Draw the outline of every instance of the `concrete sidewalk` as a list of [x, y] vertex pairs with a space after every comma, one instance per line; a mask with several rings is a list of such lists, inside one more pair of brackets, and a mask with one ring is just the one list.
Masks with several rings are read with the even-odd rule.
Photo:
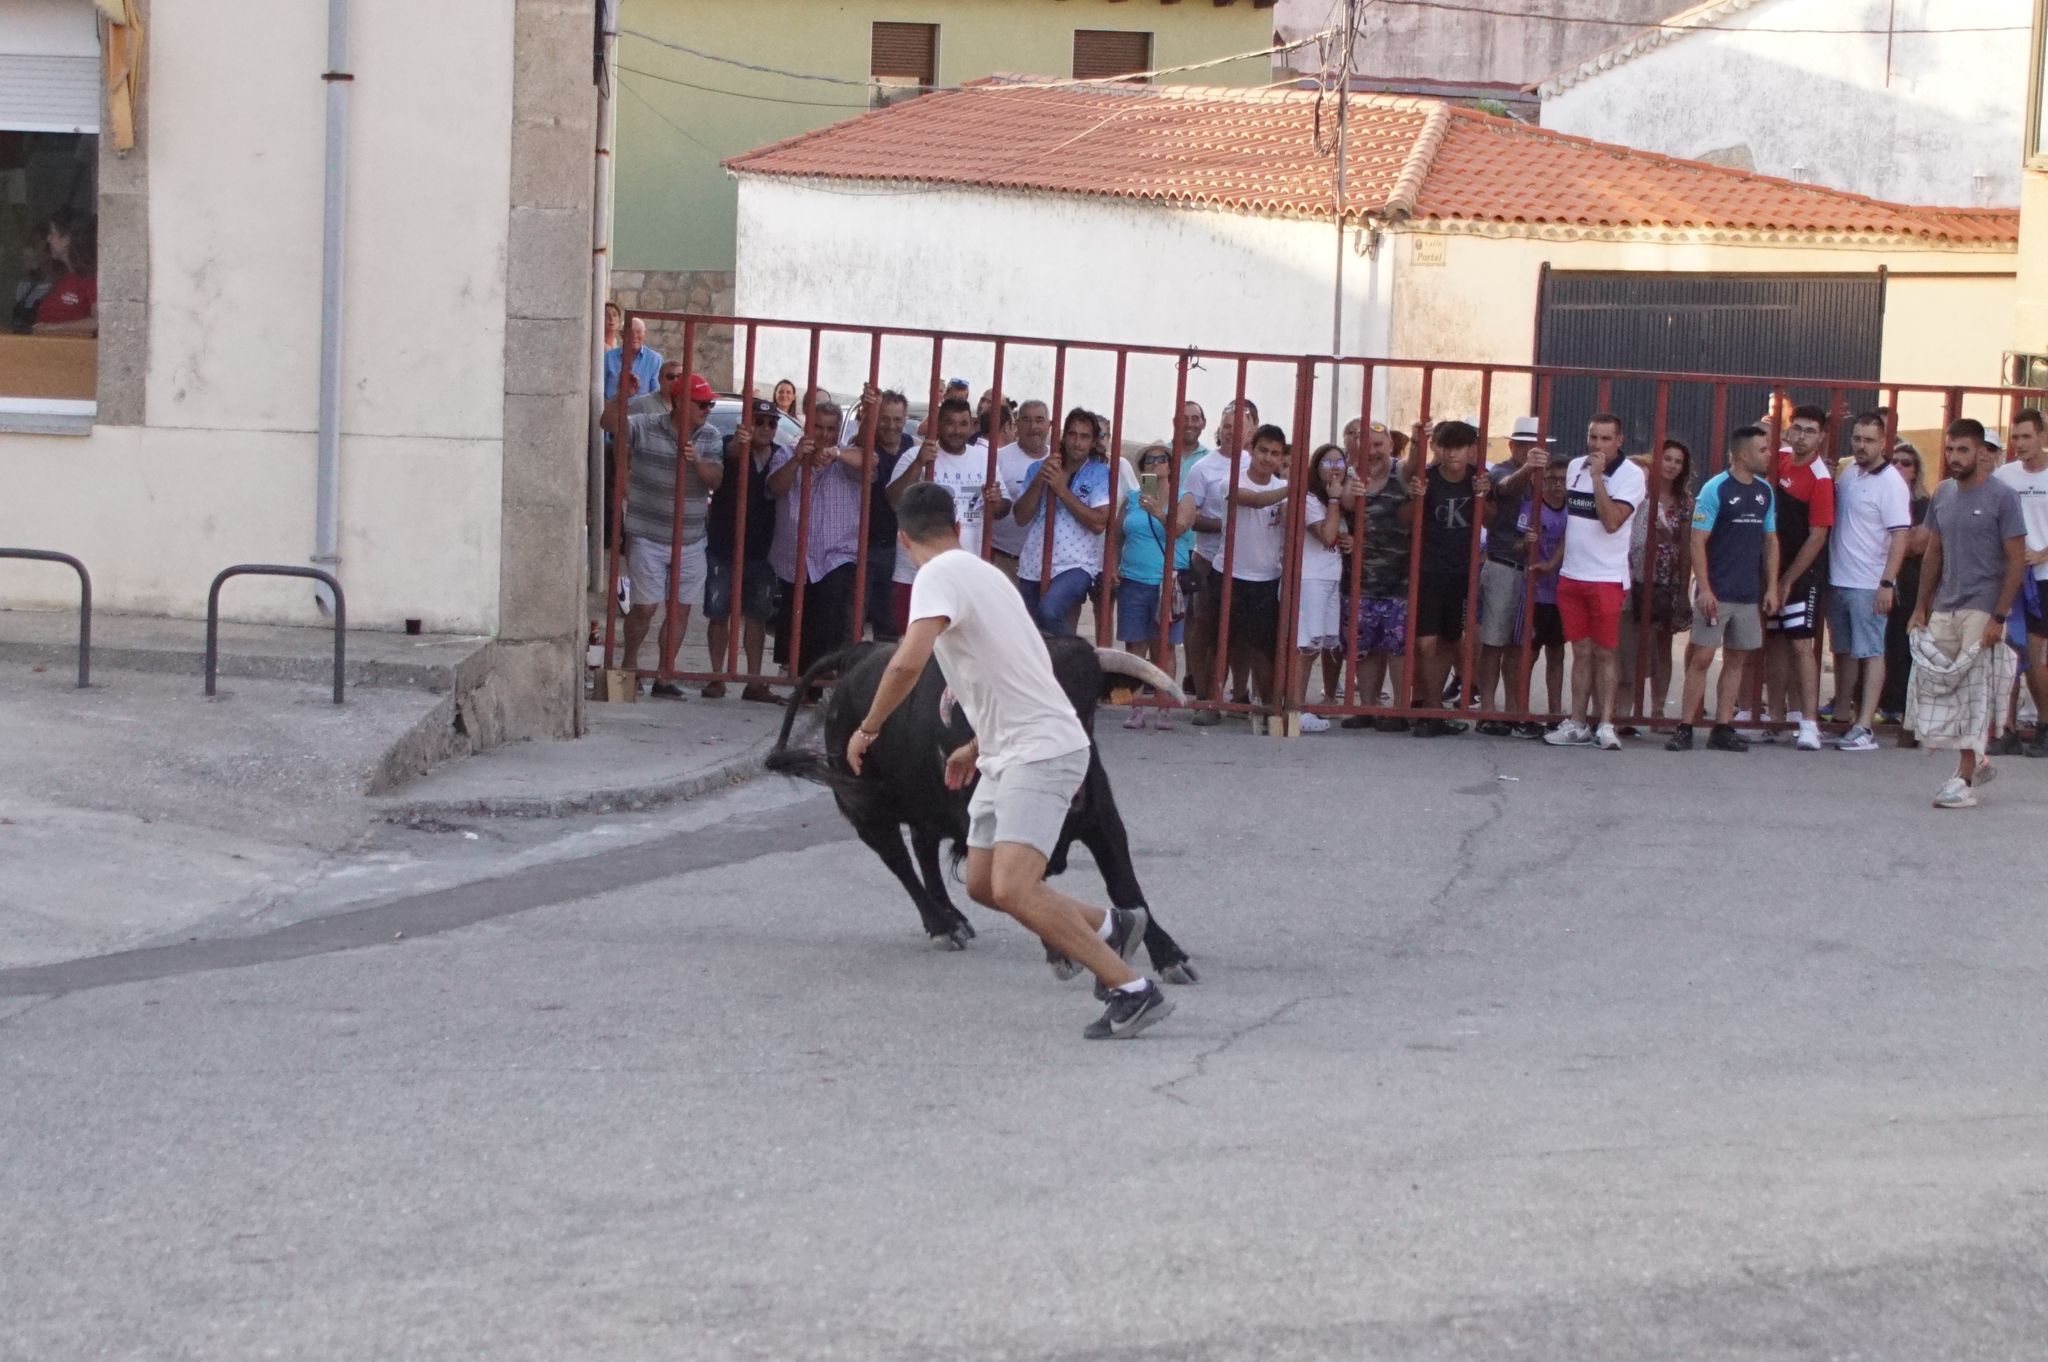
[[[204, 626], [175, 621], [120, 621], [95, 654], [94, 685], [75, 688], [74, 616], [0, 613], [0, 968], [56, 961], [315, 911], [384, 890], [384, 871], [454, 860], [446, 833], [455, 820], [511, 815], [536, 819], [648, 809], [709, 794], [752, 778], [781, 724], [783, 708], [732, 700], [590, 705], [589, 736], [573, 742], [511, 744], [480, 756], [445, 758], [464, 749], [453, 686], [482, 641], [351, 634], [350, 691], [342, 707], [329, 700], [330, 636], [313, 629], [250, 629], [223, 635], [242, 665], [224, 668], [218, 699], [203, 697], [198, 649]], [[576, 837], [588, 826], [536, 824], [513, 841]], [[108, 655], [143, 660], [141, 671], [107, 665]]]
[[[705, 700], [693, 695], [684, 702], [644, 699], [637, 703], [588, 705], [586, 736], [574, 742], [509, 744], [436, 770], [380, 804], [387, 818], [397, 821], [499, 816], [549, 818], [645, 809], [702, 796], [746, 781], [762, 771], [761, 759], [773, 744], [784, 717], [784, 706], [742, 702], [736, 699]], [[792, 741], [801, 740], [813, 727], [812, 712], [800, 717]]]

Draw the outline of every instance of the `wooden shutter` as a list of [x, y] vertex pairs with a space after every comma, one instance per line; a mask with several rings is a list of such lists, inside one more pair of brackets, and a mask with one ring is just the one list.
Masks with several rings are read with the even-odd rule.
[[1145, 32], [1077, 30], [1074, 37], [1073, 58], [1073, 74], [1076, 79], [1092, 80], [1142, 78], [1134, 75], [1151, 69], [1152, 34]]
[[936, 51], [938, 26], [934, 24], [877, 21], [872, 26], [871, 53], [871, 74], [874, 79], [914, 83], [927, 87], [936, 85]]

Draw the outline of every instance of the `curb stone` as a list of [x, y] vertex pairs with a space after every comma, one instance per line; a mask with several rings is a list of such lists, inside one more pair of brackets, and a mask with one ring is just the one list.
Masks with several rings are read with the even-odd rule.
[[[742, 785], [768, 773], [762, 761], [776, 744], [771, 734], [704, 769], [685, 775], [633, 785], [597, 788], [550, 796], [481, 796], [459, 799], [416, 799], [392, 798], [384, 801], [382, 816], [386, 822], [411, 824], [450, 819], [487, 817], [550, 818], [642, 811], [697, 799]], [[791, 737], [793, 746], [809, 738], [815, 725], [801, 722]]]

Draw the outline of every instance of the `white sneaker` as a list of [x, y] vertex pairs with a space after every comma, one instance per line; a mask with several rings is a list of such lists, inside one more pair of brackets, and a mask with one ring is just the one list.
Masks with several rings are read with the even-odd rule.
[[1941, 788], [1933, 800], [1933, 807], [1940, 809], [1959, 809], [1976, 807], [1977, 801], [1969, 785], [1959, 777], [1951, 777]]
[[1855, 725], [1836, 744], [1837, 750], [1845, 752], [1865, 752], [1879, 750], [1879, 746], [1874, 736], [1869, 729], [1861, 725]]
[[1598, 726], [1595, 735], [1595, 743], [1601, 751], [1622, 751], [1622, 743], [1612, 723], [1604, 723]]
[[1250, 733], [1254, 736], [1264, 736], [1266, 732], [1266, 716], [1254, 713], [1249, 716]]
[[1796, 746], [1799, 751], [1822, 751], [1822, 740], [1816, 721], [1802, 719], [1798, 723]]
[[1320, 733], [1330, 730], [1331, 724], [1327, 718], [1313, 713], [1303, 712], [1299, 717], [1299, 725], [1302, 732], [1307, 733]]
[[1545, 734], [1543, 739], [1546, 744], [1556, 746], [1581, 746], [1592, 745], [1594, 740], [1592, 730], [1584, 723], [1574, 719], [1566, 719], [1556, 729]]

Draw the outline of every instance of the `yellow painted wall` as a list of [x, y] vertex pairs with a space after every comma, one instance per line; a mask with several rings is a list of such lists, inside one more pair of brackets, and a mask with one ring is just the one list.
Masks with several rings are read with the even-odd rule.
[[[955, 85], [999, 71], [1070, 77], [1076, 29], [1151, 31], [1156, 68], [1264, 49], [1271, 44], [1274, 11], [1250, 3], [1114, 3], [1110, 0], [759, 0], [623, 0], [621, 24], [613, 265], [622, 270], [732, 270], [737, 191], [719, 162], [759, 146], [858, 115], [867, 109], [871, 25], [875, 20], [939, 24], [938, 81]], [[844, 86], [759, 74], [662, 47], [627, 32], [631, 30], [750, 62], [863, 82]], [[1166, 80], [1231, 85], [1262, 84], [1272, 79], [1270, 59], [1261, 57]]]
[[2011, 349], [2028, 353], [2048, 353], [2048, 171], [2029, 168], [2022, 174], [2022, 188], [2018, 296]]
[[[1424, 356], [1518, 364], [1533, 363], [1538, 281], [1545, 260], [1558, 270], [1625, 270], [1699, 272], [1871, 273], [1882, 264], [1894, 273], [1887, 287], [1881, 375], [1888, 382], [1996, 385], [2003, 352], [2011, 346], [2018, 292], [2015, 253], [1606, 241], [1549, 241], [1407, 231], [1389, 234], [1381, 248], [1396, 251], [1390, 344], [1395, 357]], [[1435, 380], [1431, 408], [1437, 419], [1476, 415], [1480, 395], [1477, 377], [1444, 373]], [[1528, 382], [1504, 376], [1495, 382], [1488, 425], [1495, 430], [1531, 407]], [[1388, 383], [1393, 417], [1405, 426], [1419, 411], [1419, 378], [1396, 374]], [[1910, 429], [1939, 422], [1939, 404], [1930, 400], [1925, 414], [1908, 397], [1900, 403], [1902, 424]], [[1442, 265], [1415, 264], [1417, 242], [1425, 242], [1425, 260], [1440, 246]]]

